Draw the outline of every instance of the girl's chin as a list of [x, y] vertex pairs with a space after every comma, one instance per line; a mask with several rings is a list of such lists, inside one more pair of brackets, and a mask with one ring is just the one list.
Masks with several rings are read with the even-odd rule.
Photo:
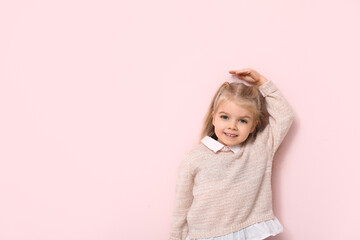
[[237, 141], [222, 141], [220, 138], [220, 142], [218, 139], [219, 142], [227, 146], [234, 146], [240, 143]]

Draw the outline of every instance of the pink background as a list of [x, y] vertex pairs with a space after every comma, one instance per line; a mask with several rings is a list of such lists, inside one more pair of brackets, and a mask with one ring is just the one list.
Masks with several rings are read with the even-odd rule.
[[296, 115], [293, 126], [276, 156], [273, 172], [274, 212], [284, 227], [284, 232], [270, 239], [284, 240], [325, 239], [358, 239], [360, 234], [359, 153], [359, 100], [358, 96], [360, 51], [359, 42], [360, 2], [355, 0], [329, 1], [280, 0], [218, 1], [170, 1], [166, 0], [140, 1], [9, 1], [0, 1], [0, 240], [113, 240], [117, 239], [146, 240], [167, 239], [172, 215], [177, 167], [184, 153], [198, 141], [203, 118], [214, 92], [224, 80], [230, 80], [228, 70], [252, 67], [274, 82], [292, 105]]

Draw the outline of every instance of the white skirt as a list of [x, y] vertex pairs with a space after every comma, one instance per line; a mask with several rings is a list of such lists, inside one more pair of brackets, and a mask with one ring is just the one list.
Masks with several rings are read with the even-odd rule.
[[273, 219], [257, 223], [254, 224], [235, 232], [226, 235], [215, 237], [208, 238], [194, 239], [190, 239], [188, 235], [185, 240], [262, 240], [270, 236], [274, 236], [282, 232], [283, 232], [283, 227], [277, 218], [276, 217]]

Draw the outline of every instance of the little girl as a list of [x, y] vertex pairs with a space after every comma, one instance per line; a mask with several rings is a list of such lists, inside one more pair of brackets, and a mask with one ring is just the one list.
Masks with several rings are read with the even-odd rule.
[[291, 107], [274, 84], [254, 70], [250, 69], [228, 71], [251, 85], [235, 82], [222, 84], [213, 98], [208, 112], [206, 116], [200, 143], [189, 151], [184, 157], [179, 166], [175, 195], [175, 205], [172, 220], [169, 240], [246, 240], [260, 240], [283, 232], [283, 228], [273, 212], [272, 205], [271, 174], [273, 157], [275, 153], [289, 129], [293, 121], [294, 115]]

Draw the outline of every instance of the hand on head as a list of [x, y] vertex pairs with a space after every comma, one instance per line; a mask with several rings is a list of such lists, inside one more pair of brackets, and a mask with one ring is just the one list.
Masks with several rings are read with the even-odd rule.
[[237, 76], [237, 78], [241, 79], [247, 82], [248, 83], [260, 86], [266, 82], [267, 80], [267, 79], [256, 71], [252, 69], [248, 68], [245, 69], [233, 70], [228, 71], [230, 72], [228, 73], [233, 74]]

